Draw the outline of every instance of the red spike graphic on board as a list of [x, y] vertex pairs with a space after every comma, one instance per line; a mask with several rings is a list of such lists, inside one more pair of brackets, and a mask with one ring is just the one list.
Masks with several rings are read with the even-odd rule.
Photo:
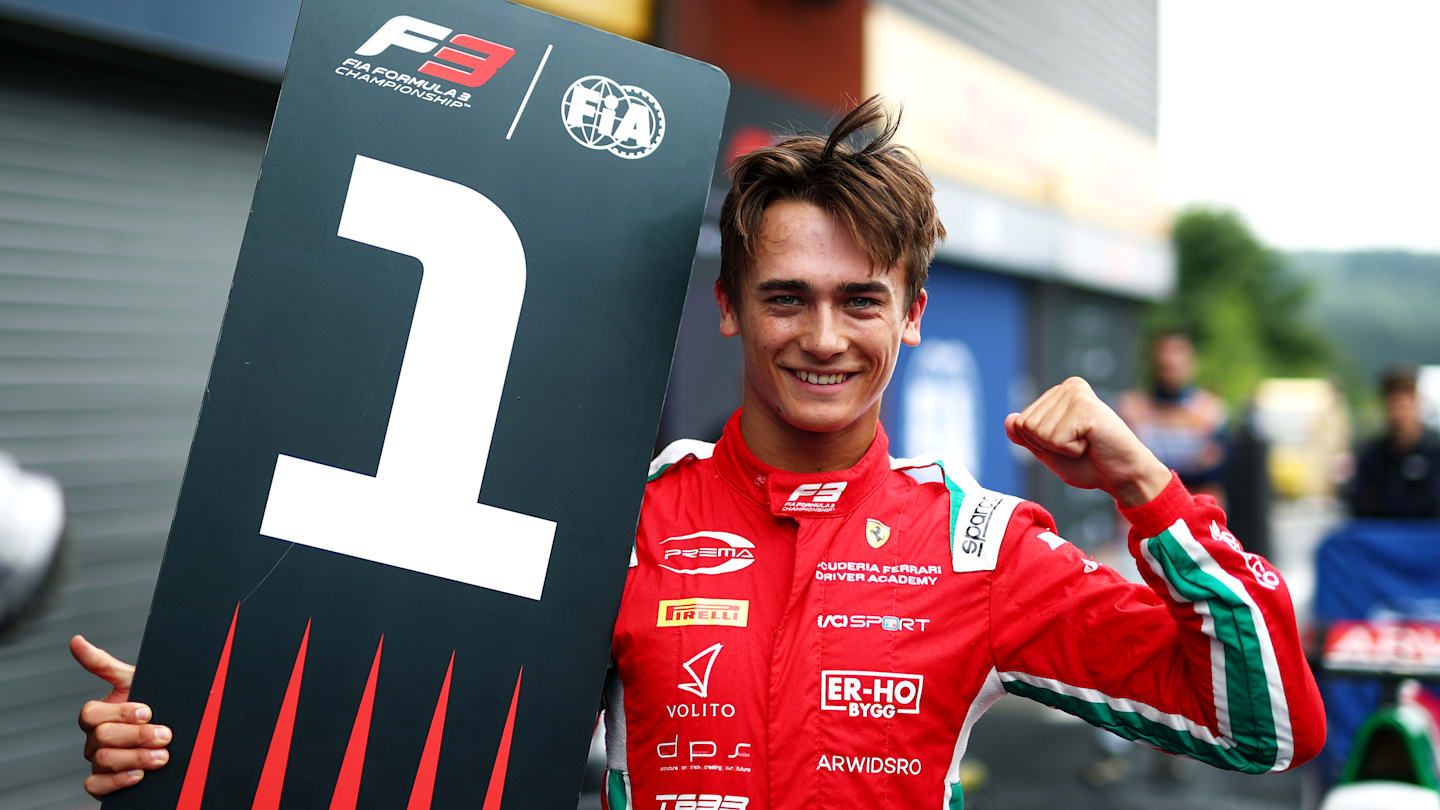
[[442, 738], [446, 711], [454, 662], [454, 652], [451, 656], [437, 702], [433, 719], [426, 740], [411, 795], [406, 810], [429, 810], [433, 793], [434, 784]]
[[287, 687], [252, 805], [252, 810], [278, 810], [290, 749], [311, 624], [308, 620]]
[[512, 739], [514, 723], [517, 710], [523, 667], [518, 674], [501, 740], [493, 767], [482, 810], [500, 810]]
[[239, 608], [238, 602], [225, 640], [212, 684], [187, 768], [176, 810], [198, 810], [202, 799], [215, 737], [219, 711], [221, 706]]
[[384, 639], [382, 634], [375, 654], [348, 744], [344, 756], [329, 810], [355, 810], [358, 798], [358, 789], [361, 778], [373, 708], [374, 698]]
[[[252, 810], [278, 810], [290, 753], [312, 622], [307, 621], [256, 789]], [[238, 604], [225, 640], [175, 810], [201, 810], [206, 785], [238, 619]], [[384, 639], [380, 637], [337, 778], [329, 810], [355, 810], [364, 766]], [[455, 651], [451, 653], [416, 773], [406, 810], [431, 810], [455, 661]], [[511, 751], [523, 670], [519, 671], [483, 804], [482, 810], [500, 810]]]

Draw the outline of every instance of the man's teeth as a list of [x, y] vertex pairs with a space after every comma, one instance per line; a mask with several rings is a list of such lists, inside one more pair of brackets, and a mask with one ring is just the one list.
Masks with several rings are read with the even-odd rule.
[[824, 385], [837, 384], [844, 381], [849, 375], [845, 373], [829, 374], [817, 374], [802, 370], [794, 370], [793, 373], [801, 380], [810, 383]]

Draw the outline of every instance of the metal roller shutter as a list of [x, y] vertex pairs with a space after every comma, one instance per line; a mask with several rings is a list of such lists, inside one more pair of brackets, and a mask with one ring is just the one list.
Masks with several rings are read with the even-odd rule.
[[64, 487], [69, 521], [61, 573], [42, 610], [0, 640], [0, 806], [20, 810], [95, 806], [80, 787], [89, 765], [82, 760], [74, 716], [83, 700], [104, 694], [104, 685], [75, 666], [65, 641], [77, 631], [131, 661], [136, 653], [203, 390], [264, 144], [266, 122], [218, 124], [214, 116], [188, 115], [188, 104], [131, 103], [0, 84], [0, 445], [27, 468], [54, 475]]

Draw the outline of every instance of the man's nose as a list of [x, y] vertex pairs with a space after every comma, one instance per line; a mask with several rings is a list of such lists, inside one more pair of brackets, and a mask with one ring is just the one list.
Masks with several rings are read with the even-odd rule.
[[840, 314], [831, 306], [819, 306], [814, 311], [801, 348], [818, 359], [824, 360], [844, 352], [847, 347], [847, 341], [840, 322]]

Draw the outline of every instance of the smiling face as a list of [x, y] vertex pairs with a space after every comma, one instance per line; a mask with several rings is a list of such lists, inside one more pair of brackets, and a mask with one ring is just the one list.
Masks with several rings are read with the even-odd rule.
[[920, 320], [927, 300], [924, 290], [907, 307], [904, 268], [897, 266], [876, 272], [844, 227], [814, 204], [789, 200], [773, 203], [765, 212], [754, 260], [743, 275], [735, 301], [717, 284], [716, 293], [722, 316], [721, 331], [726, 337], [740, 335], [745, 359], [745, 387], [742, 429], [752, 450], [816, 442], [815, 432], [859, 446], [854, 462], [873, 439], [882, 394], [894, 370], [900, 344], [918, 345]]

